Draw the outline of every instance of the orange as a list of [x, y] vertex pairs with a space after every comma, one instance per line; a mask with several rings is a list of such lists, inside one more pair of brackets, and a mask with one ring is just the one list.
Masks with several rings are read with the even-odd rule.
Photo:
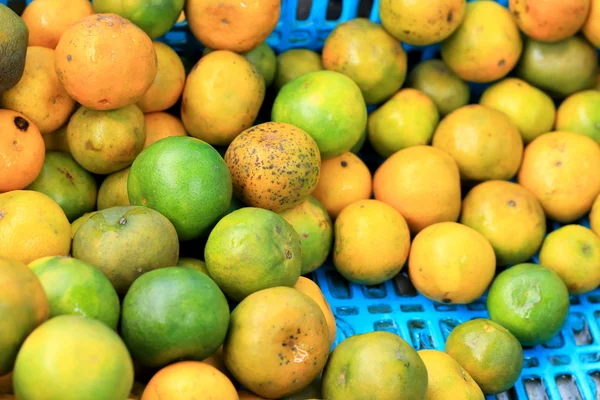
[[144, 114], [144, 118], [146, 127], [146, 137], [144, 149], [157, 141], [166, 137], [175, 136], [187, 136], [183, 123], [177, 118], [165, 112], [155, 112]]
[[67, 131], [68, 123], [58, 129], [52, 132], [44, 134], [42, 137], [45, 144], [46, 151], [59, 151], [63, 152], [70, 153], [67, 138]]
[[[213, 354], [201, 361], [216, 368], [225, 375], [229, 378], [231, 378], [231, 375], [227, 369], [225, 365], [223, 353], [223, 346], [221, 345]], [[204, 272], [208, 275], [208, 271]]]
[[182, 93], [186, 78], [184, 66], [178, 54], [170, 47], [166, 44], [161, 42], [153, 42], [157, 60], [157, 70], [156, 75], [152, 84], [138, 102], [138, 107], [145, 113], [160, 111], [166, 110], [174, 105], [177, 101]]
[[205, 141], [212, 145], [227, 145], [239, 134], [253, 125], [265, 97], [265, 81], [256, 68], [241, 55], [228, 51], [214, 51], [200, 59], [189, 74], [183, 91], [181, 109], [181, 119], [188, 133], [192, 136]]
[[91, 2], [87, 0], [37, 0], [29, 3], [23, 12], [21, 17], [27, 26], [29, 31], [29, 35], [28, 46], [41, 46], [53, 49], [56, 47], [61, 37], [70, 25], [94, 13]]
[[3, 256], [19, 260], [27, 264], [39, 258], [47, 256], [65, 256], [69, 254], [71, 243], [71, 226], [65, 214], [58, 204], [46, 195], [39, 192], [24, 190], [15, 190], [7, 193], [0, 194], [0, 252]]
[[127, 182], [130, 170], [130, 167], [124, 169], [109, 175], [104, 179], [98, 190], [97, 201], [97, 210], [99, 211], [108, 208], [120, 206], [130, 206], [127, 189]]
[[600, 146], [592, 139], [586, 136], [566, 131], [558, 131], [543, 134], [530, 143], [525, 150], [522, 165], [518, 175], [518, 183], [528, 189], [538, 198], [546, 214], [550, 218], [563, 223], [568, 223], [576, 220], [589, 212], [596, 197], [600, 192], [600, 159]]
[[319, 181], [312, 194], [326, 209], [332, 219], [336, 218], [344, 207], [356, 201], [370, 198], [372, 191], [372, 177], [368, 168], [360, 158], [351, 152], [346, 152], [340, 156], [322, 161]]
[[509, 0], [509, 7], [520, 29], [528, 36], [536, 40], [546, 42], [555, 42], [572, 36], [578, 32], [585, 22], [590, 6], [590, 0], [546, 0], [542, 1], [520, 0]]
[[392, 278], [399, 273], [408, 257], [410, 245], [410, 233], [406, 222], [400, 213], [391, 206], [378, 200], [362, 200], [351, 204], [342, 210], [335, 222], [335, 243], [333, 251], [333, 261], [336, 268], [344, 277], [350, 281], [366, 285], [376, 285]]
[[432, 225], [424, 229], [414, 238], [409, 258], [409, 272], [410, 280], [418, 291], [431, 300], [444, 303], [467, 304], [481, 297], [494, 277], [496, 266], [496, 260], [493, 248], [488, 240], [476, 230], [454, 222], [445, 222]]
[[0, 131], [2, 131], [2, 135], [0, 135], [0, 175], [2, 178], [0, 181], [0, 193], [18, 189], [23, 189], [36, 179], [42, 168], [45, 156], [45, 148], [44, 141], [39, 131], [35, 125], [23, 115], [17, 112], [9, 110], [0, 110]]
[[201, 362], [193, 361], [181, 361], [163, 368], [152, 377], [145, 389], [140, 400], [169, 400], [173, 399], [182, 400], [193, 400], [197, 399], [210, 400], [238, 400], [238, 395], [236, 389], [228, 378], [213, 366]]
[[590, 0], [590, 7], [587, 19], [582, 27], [582, 31], [584, 35], [596, 48], [600, 48], [600, 0]]
[[481, 105], [469, 105], [456, 110], [444, 118], [437, 127], [433, 137], [432, 145], [448, 153], [456, 160], [463, 180], [481, 181], [495, 179], [508, 180], [516, 174], [519, 168], [523, 152], [523, 141], [519, 131], [515, 125], [506, 114]]
[[145, 93], [154, 81], [157, 70], [156, 54], [151, 40], [146, 33], [129, 21], [115, 14], [96, 14], [85, 18], [72, 25], [65, 31], [56, 47], [55, 67], [59, 79], [71, 97], [85, 107], [96, 110], [112, 110], [136, 103]]
[[186, 19], [193, 34], [208, 48], [216, 50], [230, 50], [236, 52], [246, 52], [256, 47], [261, 43], [265, 41], [274, 29], [279, 19], [281, 8], [281, 0], [246, 0], [242, 2], [238, 0], [224, 0], [217, 2], [213, 0], [187, 0], [185, 8]]
[[600, 237], [600, 195], [598, 195], [594, 201], [589, 217], [590, 221], [591, 228], [594, 233]]
[[600, 91], [591, 89], [578, 92], [568, 97], [562, 102], [557, 111], [556, 118], [556, 130], [570, 131], [588, 136], [600, 144]]
[[318, 304], [326, 320], [329, 330], [329, 338], [332, 346], [336, 338], [337, 329], [334, 315], [331, 308], [318, 285], [310, 279], [300, 276], [293, 288], [308, 296]]
[[416, 234], [428, 226], [438, 222], [455, 221], [459, 218], [461, 203], [461, 190], [459, 172], [457, 165], [453, 158], [444, 152], [431, 146], [415, 146], [397, 152], [385, 161], [375, 173], [373, 183], [375, 198], [392, 206], [405, 218], [412, 234]]
[[44, 47], [28, 47], [27, 52], [24, 72], [20, 81], [12, 88], [0, 94], [0, 107], [17, 111], [27, 116], [36, 126], [42, 134], [48, 133], [56, 130], [66, 123], [73, 110], [75, 103], [69, 96], [59, 81], [54, 68], [55, 51]]
[[484, 83], [489, 82], [502, 78], [510, 72], [517, 63], [522, 52], [523, 44], [519, 30], [513, 17], [507, 9], [493, 1], [479, 1], [467, 3], [466, 13], [462, 23], [450, 37], [441, 44], [441, 56], [444, 62], [461, 78], [468, 81]]

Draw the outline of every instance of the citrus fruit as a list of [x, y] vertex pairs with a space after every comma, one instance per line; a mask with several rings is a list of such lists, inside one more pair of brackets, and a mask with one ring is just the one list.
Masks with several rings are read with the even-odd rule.
[[153, 112], [144, 114], [146, 129], [146, 138], [144, 148], [148, 147], [152, 144], [166, 137], [175, 136], [188, 136], [181, 121], [176, 117], [165, 112]]
[[571, 132], [558, 131], [541, 135], [526, 147], [518, 177], [519, 184], [532, 192], [539, 200], [546, 214], [550, 218], [560, 222], [567, 223], [574, 221], [586, 214], [591, 209], [593, 201], [600, 192], [600, 175], [594, 172], [600, 170], [600, 146], [589, 137]]
[[184, 0], [154, 0], [150, 2], [142, 0], [127, 1], [113, 0], [94, 0], [93, 3], [95, 13], [112, 13], [120, 15], [133, 23], [142, 29], [150, 38], [156, 38], [165, 34], [171, 29], [176, 22], [182, 11], [184, 6]]
[[557, 273], [566, 285], [570, 294], [581, 294], [589, 292], [597, 288], [600, 284], [600, 238], [589, 229], [579, 225], [566, 225], [552, 232], [546, 237], [540, 251], [539, 262]]
[[580, 30], [584, 23], [588, 14], [590, 7], [590, 0], [572, 0], [568, 1], [556, 0], [552, 0], [541, 2], [537, 1], [515, 0], [509, 0], [509, 7], [520, 29], [528, 36], [536, 40], [546, 42], [555, 42], [573, 36]]
[[181, 361], [165, 367], [156, 373], [148, 383], [142, 395], [141, 400], [159, 400], [176, 398], [179, 400], [193, 400], [197, 399], [210, 400], [239, 400], [237, 392], [231, 381], [222, 373], [214, 367], [198, 361]]
[[463, 323], [454, 328], [447, 338], [444, 351], [460, 364], [471, 376], [485, 394], [490, 395], [500, 393], [508, 390], [515, 384], [521, 373], [524, 361], [523, 351], [519, 342], [509, 331], [500, 325], [490, 320], [482, 318], [478, 318]]
[[231, 176], [224, 161], [216, 150], [205, 142], [191, 137], [168, 137], [157, 142], [145, 149], [136, 159], [131, 168], [128, 179], [128, 196], [132, 205], [142, 205], [157, 210], [168, 218], [174, 225], [180, 240], [188, 240], [207, 235], [212, 227], [226, 211], [230, 203], [232, 194]]
[[529, 143], [538, 136], [544, 133], [551, 131], [553, 127], [556, 113], [556, 108], [551, 98], [542, 91], [522, 80], [517, 78], [506, 78], [485, 90], [480, 99], [479, 104], [506, 114], [519, 130], [525, 143]]
[[114, 207], [98, 211], [80, 226], [73, 238], [72, 256], [90, 264], [101, 270], [109, 279], [119, 294], [123, 296], [137, 277], [151, 270], [175, 265], [178, 259], [179, 245], [175, 229], [168, 219], [159, 213], [149, 208], [137, 206], [128, 207]]
[[432, 225], [419, 232], [412, 243], [408, 264], [410, 279], [416, 289], [426, 297], [432, 300], [443, 303], [467, 304], [482, 296], [494, 277], [496, 266], [496, 260], [493, 248], [487, 239], [477, 231], [464, 225], [453, 222], [444, 222]]
[[333, 262], [336, 268], [347, 280], [366, 285], [376, 285], [390, 279], [399, 273], [407, 259], [410, 246], [410, 234], [407, 223], [399, 212], [391, 206], [378, 200], [362, 200], [351, 204], [344, 208], [335, 221], [335, 242], [333, 250]]
[[239, 400], [263, 400], [265, 399], [254, 394], [244, 390], [239, 390], [238, 393]]
[[582, 32], [589, 42], [593, 44], [596, 48], [600, 48], [600, 2], [597, 0], [591, 0], [589, 12], [586, 20], [582, 28]]
[[119, 298], [111, 283], [101, 271], [83, 261], [68, 257], [49, 256], [32, 261], [29, 265], [40, 281], [47, 296], [50, 308], [49, 318], [65, 314], [76, 314], [101, 321], [115, 331], [119, 319], [120, 309]]
[[70, 154], [70, 150], [68, 146], [67, 137], [67, 129], [68, 123], [53, 132], [47, 133], [42, 136], [45, 146], [46, 151], [61, 151]]
[[210, 275], [224, 292], [235, 301], [239, 301], [254, 292], [276, 286], [294, 286], [300, 274], [302, 263], [300, 236], [286, 220], [273, 212], [259, 208], [247, 207], [235, 211], [222, 218], [209, 235], [204, 252], [206, 264]]
[[10, 89], [0, 94], [0, 107], [16, 111], [25, 115], [32, 121], [42, 134], [52, 132], [59, 128], [67, 122], [73, 110], [75, 103], [69, 96], [59, 81], [54, 68], [55, 51], [44, 47], [28, 47], [23, 75], [18, 83]]
[[102, 399], [126, 399], [130, 392], [134, 381], [132, 361], [127, 349], [117, 334], [103, 323], [93, 319], [72, 315], [61, 315], [49, 320], [36, 329], [26, 340], [18, 353], [13, 374], [14, 392], [19, 399], [38, 400], [53, 398], [67, 400], [77, 400], [85, 398]]
[[335, 157], [349, 151], [363, 133], [366, 126], [367, 116], [366, 106], [360, 88], [349, 78], [345, 75], [334, 71], [318, 71], [303, 75], [291, 81], [280, 90], [274, 102], [271, 116], [273, 121], [289, 123], [303, 130], [313, 137], [319, 147], [323, 159]]
[[251, 127], [257, 116], [265, 96], [265, 84], [264, 80], [256, 68], [241, 55], [228, 51], [214, 51], [201, 58], [191, 71], [186, 81], [182, 97], [181, 118], [186, 130], [190, 135], [214, 145], [228, 145], [238, 135], [243, 131]]
[[34, 190], [45, 194], [52, 198], [64, 211], [69, 221], [73, 221], [88, 212], [93, 211], [96, 203], [97, 187], [96, 181], [92, 175], [75, 162], [72, 156], [66, 153], [49, 151], [51, 152], [46, 152], [44, 163], [41, 171], [37, 178], [27, 188], [27, 190]]
[[323, 398], [333, 400], [343, 400], [351, 398], [362, 398], [393, 399], [408, 398], [416, 400], [425, 400], [428, 383], [426, 366], [413, 348], [399, 336], [385, 331], [378, 331], [356, 335], [346, 339], [335, 348], [331, 354], [322, 378]]
[[321, 161], [320, 177], [316, 187], [312, 194], [325, 208], [331, 217], [335, 219], [344, 207], [356, 201], [370, 198], [372, 193], [372, 178], [371, 173], [368, 168], [360, 158], [351, 152], [346, 152], [340, 156]]
[[429, 146], [415, 146], [400, 151], [391, 156], [378, 168], [374, 175], [373, 185], [375, 198], [394, 207], [405, 219], [410, 229], [411, 233], [415, 234], [430, 225], [438, 222], [455, 221], [459, 218], [461, 203], [461, 192], [459, 172], [457, 165], [453, 158], [446, 153], [436, 148]]
[[320, 55], [308, 49], [291, 49], [279, 54], [276, 59], [277, 65], [275, 79], [275, 86], [277, 90], [281, 89], [285, 84], [294, 79], [305, 74], [322, 70], [323, 68]]
[[29, 31], [29, 35], [28, 46], [41, 46], [52, 49], [55, 49], [62, 35], [67, 29], [71, 25], [88, 16], [92, 15], [94, 12], [91, 2], [87, 0], [37, 0], [34, 2], [30, 2], [22, 13], [21, 17], [27, 26]]
[[2, 136], [0, 136], [0, 150], [2, 157], [0, 164], [0, 174], [3, 178], [0, 182], [0, 193], [24, 188], [30, 184], [36, 179], [42, 168], [45, 156], [45, 148], [44, 141], [39, 131], [35, 125], [23, 115], [17, 112], [9, 110], [0, 110], [0, 128], [2, 131]]
[[468, 372], [460, 364], [447, 354], [441, 351], [430, 349], [418, 350], [418, 354], [425, 365], [427, 369], [428, 382], [427, 395], [427, 399], [446, 400], [453, 400], [457, 398], [467, 400], [482, 400], [485, 398], [483, 392]]
[[324, 367], [329, 354], [330, 341], [327, 323], [319, 306], [308, 296], [295, 289], [286, 287], [275, 287], [256, 292], [245, 298], [231, 313], [231, 320], [224, 346], [224, 355], [227, 368], [242, 385], [262, 397], [277, 398], [297, 392], [312, 382], [320, 373]]
[[456, 109], [468, 104], [470, 97], [470, 89], [467, 83], [459, 77], [441, 60], [435, 59], [420, 62], [411, 72], [408, 77], [407, 82], [408, 87], [419, 90], [428, 95], [435, 104], [439, 112], [443, 117]]
[[[322, 399], [321, 377], [319, 375], [316, 379], [303, 389], [298, 392], [283, 397], [279, 400], [313, 400]], [[252, 397], [247, 400], [254, 400]], [[240, 395], [240, 400], [244, 400], [243, 399]], [[256, 399], [258, 400], [262, 399], [257, 397]]]
[[308, 278], [301, 276], [293, 287], [295, 289], [310, 297], [314, 301], [315, 301], [322, 311], [328, 326], [329, 338], [332, 346], [336, 338], [337, 329], [336, 324], [335, 317], [330, 306], [319, 287], [315, 282]]
[[127, 206], [131, 205], [129, 201], [127, 189], [127, 182], [130, 170], [130, 168], [126, 168], [120, 171], [115, 172], [107, 176], [103, 181], [98, 191], [97, 202], [97, 210], [101, 210], [113, 207], [122, 206]]
[[265, 82], [265, 86], [268, 87], [274, 82], [277, 65], [276, 56], [273, 50], [265, 41], [251, 50], [242, 54], [250, 63], [254, 65], [257, 70], [262, 76]]
[[592, 207], [591, 211], [589, 215], [590, 225], [592, 230], [596, 235], [600, 236], [600, 194], [599, 194], [594, 201]]
[[322, 52], [322, 62], [325, 69], [342, 73], [351, 78], [359, 87], [367, 104], [378, 104], [386, 100], [400, 89], [406, 76], [407, 62], [407, 56], [400, 43], [380, 25], [365, 18], [356, 18], [338, 25], [326, 39]]
[[137, 106], [132, 104], [118, 109], [105, 111], [97, 111], [83, 107], [79, 108], [70, 119], [67, 130], [67, 139], [69, 148], [76, 161], [88, 171], [98, 174], [109, 174], [128, 167], [142, 150], [146, 139], [146, 134], [143, 114]]
[[176, 360], [185, 359], [201, 361], [215, 352], [224, 341], [229, 321], [229, 309], [226, 298], [214, 282], [206, 274], [190, 268], [176, 267], [168, 267], [149, 272], [138, 278], [132, 285], [123, 301], [122, 307], [121, 334], [133, 357], [143, 365], [150, 367], [162, 367]]
[[253, 127], [243, 132], [233, 140], [225, 155], [225, 161], [231, 174], [233, 186], [233, 194], [243, 202], [251, 206], [264, 208], [276, 212], [291, 208], [306, 200], [316, 186], [319, 179], [321, 159], [318, 146], [315, 142], [306, 132], [287, 123], [268, 122]]
[[471, 189], [463, 201], [460, 223], [476, 230], [488, 239], [495, 251], [497, 264], [501, 266], [512, 265], [530, 260], [540, 247], [546, 233], [546, 218], [542, 207], [538, 200], [530, 191], [515, 183], [498, 180], [494, 180], [479, 184]]
[[223, 346], [221, 345], [213, 354], [201, 361], [204, 363], [213, 366], [221, 372], [230, 379], [232, 378], [230, 373], [227, 369], [225, 365], [224, 357], [223, 352]]
[[58, 204], [45, 194], [39, 192], [27, 190], [16, 190], [0, 194], [0, 253], [3, 257], [10, 258], [27, 263], [44, 256], [59, 255], [65, 256], [69, 254], [71, 243], [71, 227], [65, 214]]
[[129, 21], [115, 14], [95, 14], [82, 19], [68, 27], [63, 34], [56, 48], [55, 66], [59, 80], [72, 98], [85, 107], [94, 110], [112, 110], [136, 103], [150, 87], [156, 75], [157, 67], [156, 55], [150, 38], [139, 28]]
[[596, 51], [585, 39], [578, 36], [572, 36], [558, 42], [548, 43], [537, 41], [533, 39], [526, 40], [521, 59], [516, 69], [517, 76], [554, 97], [563, 98], [579, 91], [593, 87], [598, 63], [598, 56]]
[[[183, 90], [186, 76], [183, 64], [177, 53], [170, 47], [166, 44], [161, 42], [153, 42], [157, 60], [157, 71], [153, 82], [145, 93], [137, 103], [138, 107], [145, 113], [161, 111], [165, 110], [175, 105]], [[173, 0], [178, 1], [183, 2], [183, 0]]]
[[405, 148], [418, 145], [426, 145], [430, 143], [439, 120], [439, 113], [435, 104], [425, 93], [415, 89], [408, 88], [401, 90], [368, 117], [368, 137], [369, 141], [377, 153], [383, 157], [389, 157], [394, 153]]
[[87, 213], [77, 219], [71, 223], [71, 228], [72, 232], [71, 237], [73, 238], [79, 228], [85, 222], [93, 215], [97, 212], [96, 211], [92, 211], [94, 212]]
[[433, 137], [432, 145], [450, 154], [456, 160], [462, 180], [480, 181], [496, 179], [508, 180], [516, 174], [520, 166], [523, 153], [523, 141], [518, 129], [505, 114], [487, 107], [479, 105], [469, 105], [456, 110], [444, 118], [438, 126]]
[[186, 0], [185, 15], [191, 31], [198, 40], [207, 47], [217, 50], [229, 50], [237, 52], [246, 52], [256, 47], [266, 39], [274, 29], [279, 19], [281, 8], [281, 0], [251, 0], [243, 2], [232, 0], [221, 1], [217, 7], [213, 0]]
[[596, 90], [586, 90], [574, 94], [565, 99], [558, 108], [556, 116], [556, 130], [570, 131], [588, 136], [600, 144], [600, 91]]
[[186, 267], [192, 268], [202, 272], [208, 275], [209, 273], [205, 262], [201, 260], [193, 258], [184, 257], [180, 257], [177, 262], [177, 266]]
[[382, 0], [379, 6], [379, 13], [383, 27], [399, 40], [412, 45], [424, 46], [440, 42], [449, 37], [460, 25], [465, 14], [466, 0], [436, 0], [427, 4], [408, 0]]
[[326, 210], [320, 202], [310, 195], [307, 200], [290, 209], [280, 212], [279, 215], [292, 225], [300, 237], [302, 252], [302, 261], [301, 274], [304, 275], [313, 271], [324, 263], [332, 247], [333, 239], [333, 227], [332, 222]]
[[511, 332], [520, 342], [524, 346], [532, 346], [545, 343], [558, 333], [565, 321], [569, 310], [569, 296], [567, 288], [559, 276], [552, 270], [541, 265], [525, 263], [527, 264], [519, 264], [500, 273], [491, 285], [487, 298], [487, 309], [491, 320], [499, 324]]
[[26, 54], [29, 35], [29, 31], [27, 26], [24, 22], [17, 14], [4, 4], [0, 4], [0, 18], [3, 22], [0, 28], [0, 52], [4, 55], [0, 67], [0, 93], [11, 88], [17, 84], [22, 77], [26, 60]]
[[368, 136], [368, 132], [366, 128], [357, 141], [350, 150], [353, 154], [357, 154], [361, 151], [365, 144]]
[[2, 257], [0, 261], [0, 285], [3, 289], [0, 293], [0, 318], [3, 322], [0, 337], [0, 376], [8, 374], [12, 369], [18, 351], [26, 337], [39, 325], [47, 319], [49, 314], [49, 305], [44, 289], [35, 274], [22, 262]]
[[[498, 3], [491, 1], [468, 2], [463, 21], [451, 36], [441, 44], [441, 56], [444, 62], [461, 78], [468, 81], [484, 83], [489, 82], [502, 78], [510, 72], [517, 63], [521, 54], [523, 46], [519, 30], [513, 17], [508, 10]], [[431, 12], [438, 11], [432, 7]]]

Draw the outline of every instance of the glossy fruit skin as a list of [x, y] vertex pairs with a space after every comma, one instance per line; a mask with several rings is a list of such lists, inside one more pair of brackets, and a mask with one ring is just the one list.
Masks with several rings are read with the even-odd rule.
[[508, 269], [499, 274], [491, 285], [487, 299], [487, 307], [491, 320], [501, 325], [510, 331], [520, 342], [524, 346], [532, 346], [546, 342], [559, 332], [565, 321], [569, 310], [569, 294], [566, 286], [557, 274], [548, 268], [535, 264], [519, 264]]
[[[331, 354], [322, 378], [323, 397], [332, 400], [361, 399], [371, 397], [381, 399], [404, 399], [425, 400], [428, 385], [427, 372], [425, 365], [414, 349], [399, 336], [388, 332], [378, 331], [353, 336], [346, 339], [335, 348]], [[341, 380], [349, 375], [354, 378]], [[373, 364], [380, 367], [372, 368]]]
[[557, 111], [556, 124], [556, 130], [560, 130], [569, 131], [585, 135], [590, 137], [600, 144], [600, 91], [596, 90], [586, 90], [571, 95], [562, 102]]
[[132, 360], [126, 347], [116, 332], [97, 320], [73, 315], [62, 315], [50, 319], [33, 332], [26, 340], [18, 354], [13, 375], [15, 394], [20, 399], [35, 400], [49, 398], [72, 400], [87, 398], [95, 400], [124, 399], [129, 395], [134, 381]]
[[[191, 137], [169, 137], [155, 143], [143, 151], [136, 159], [132, 165], [128, 180], [128, 194], [131, 204], [148, 207], [158, 211], [169, 219], [175, 227], [180, 240], [188, 240], [208, 235], [210, 230], [226, 211], [230, 203], [232, 194], [231, 176], [225, 162], [215, 149], [207, 143]], [[160, 164], [156, 164], [160, 158]]]
[[485, 394], [489, 395], [503, 392], [511, 388], [517, 381], [521, 373], [524, 361], [523, 351], [520, 343], [509, 331], [500, 325], [488, 319], [480, 318], [462, 323], [455, 328], [447, 338], [444, 351], [459, 363], [473, 378]]
[[273, 121], [289, 123], [303, 130], [313, 137], [319, 147], [322, 159], [332, 158], [349, 151], [358, 140], [366, 128], [367, 118], [366, 105], [359, 87], [349, 78], [341, 73], [330, 71], [318, 71], [303, 75], [285, 85], [279, 92], [274, 103], [271, 116]]
[[33, 330], [47, 319], [49, 315], [49, 305], [44, 289], [36, 275], [23, 262], [1, 257], [0, 262], [0, 286], [4, 288], [0, 293], [0, 317], [3, 322], [2, 336], [0, 334], [0, 377], [8, 374], [12, 369], [19, 349], [26, 338]]
[[133, 357], [143, 365], [150, 367], [162, 367], [178, 359], [184, 359], [201, 361], [215, 352], [223, 344], [229, 321], [229, 308], [226, 298], [216, 284], [206, 274], [190, 268], [176, 267], [167, 267], [145, 274], [135, 281], [126, 295], [122, 305], [121, 334]]

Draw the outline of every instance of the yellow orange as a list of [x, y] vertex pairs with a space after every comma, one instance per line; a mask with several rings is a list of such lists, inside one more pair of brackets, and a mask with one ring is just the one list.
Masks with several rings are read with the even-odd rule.
[[144, 114], [144, 118], [146, 127], [146, 137], [144, 149], [157, 141], [166, 137], [175, 136], [187, 136], [183, 123], [177, 118], [165, 112], [156, 112]]

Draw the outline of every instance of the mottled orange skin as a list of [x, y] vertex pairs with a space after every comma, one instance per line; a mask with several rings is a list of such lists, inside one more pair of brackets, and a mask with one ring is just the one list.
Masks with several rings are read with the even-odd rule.
[[209, 0], [186, 0], [185, 14], [187, 21], [192, 32], [205, 46], [215, 50], [230, 50], [236, 52], [247, 52], [262, 43], [273, 31], [279, 19], [281, 7], [281, 0], [223, 0], [219, 1]]
[[179, 98], [183, 90], [186, 76], [184, 66], [178, 54], [170, 47], [166, 44], [161, 42], [153, 42], [157, 58], [157, 71], [153, 82], [137, 104], [140, 109], [145, 113], [147, 113], [165, 110], [173, 106]]
[[509, 7], [520, 29], [528, 36], [538, 41], [553, 42], [561, 40], [574, 35], [580, 30], [586, 20], [590, 7], [590, 0], [509, 0]]
[[145, 32], [127, 20], [115, 14], [96, 14], [85, 18], [70, 26], [64, 33], [56, 48], [55, 68], [59, 79], [71, 97], [85, 107], [96, 110], [112, 110], [136, 103], [145, 93], [154, 81], [157, 71], [157, 60], [152, 41]]
[[595, 199], [600, 192], [600, 146], [592, 139], [583, 135], [565, 131], [557, 131], [541, 135], [528, 145], [525, 150], [522, 164], [518, 176], [518, 182], [533, 193], [537, 197], [549, 218], [564, 223], [572, 222], [589, 212]]
[[237, 400], [239, 399], [236, 389], [228, 378], [213, 366], [202, 362], [192, 361], [182, 361], [163, 368], [152, 377], [145, 389], [140, 400], [170, 400], [174, 399], [183, 400], [194, 400], [198, 399], [209, 400]]
[[276, 212], [291, 208], [307, 199], [318, 184], [321, 159], [319, 149], [315, 141], [306, 133], [300, 129], [285, 123], [269, 122], [248, 129], [237, 137], [228, 148], [224, 158], [232, 177], [234, 195], [241, 201], [250, 206], [263, 208]]
[[166, 137], [175, 136], [187, 136], [183, 123], [177, 118], [165, 112], [155, 112], [144, 114], [144, 118], [146, 127], [146, 137], [144, 149], [157, 141]]
[[30, 3], [25, 9], [21, 17], [27, 26], [29, 31], [29, 35], [28, 46], [40, 46], [54, 49], [57, 45], [62, 35], [70, 25], [94, 13], [91, 2], [87, 0], [37, 0]]
[[181, 107], [181, 119], [188, 133], [192, 136], [216, 146], [227, 145], [244, 130], [250, 128], [257, 116], [265, 96], [265, 81], [256, 68], [241, 55], [228, 51], [213, 51], [200, 59], [189, 74], [183, 91]]
[[45, 157], [45, 146], [43, 138], [36, 126], [28, 119], [23, 115], [17, 112], [9, 110], [0, 110], [0, 130], [2, 133], [0, 136], [0, 177], [0, 193], [18, 189], [23, 189], [35, 180], [42, 168]]
[[590, 0], [590, 8], [587, 19], [582, 27], [582, 31], [584, 35], [596, 48], [600, 48], [600, 0]]

